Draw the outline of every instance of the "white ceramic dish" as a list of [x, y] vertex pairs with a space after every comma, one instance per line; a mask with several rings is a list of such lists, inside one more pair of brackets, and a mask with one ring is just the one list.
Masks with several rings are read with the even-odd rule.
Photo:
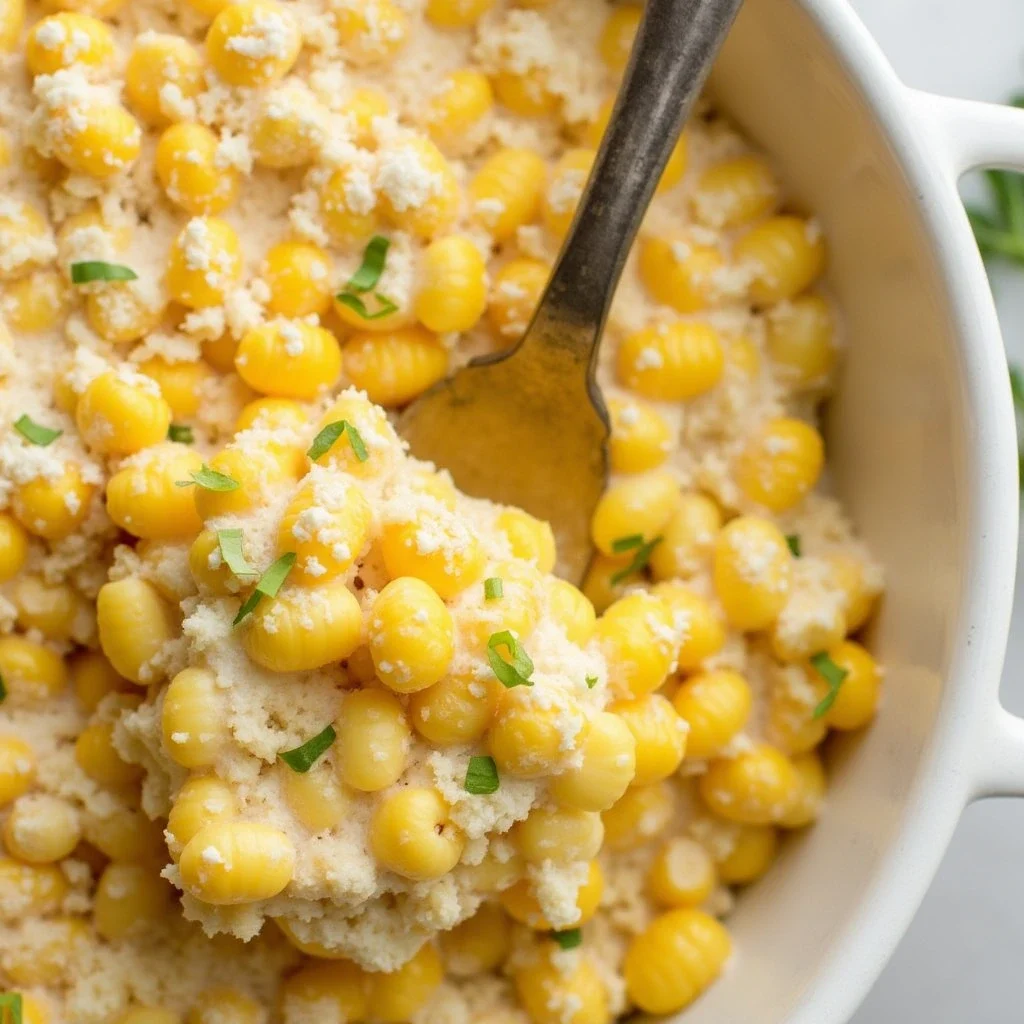
[[1024, 723], [1001, 709], [997, 694], [1012, 601], [1018, 514], [1015, 428], [1005, 358], [986, 277], [956, 191], [957, 176], [980, 164], [1024, 167], [1024, 112], [919, 94], [902, 85], [845, 0], [748, 0], [716, 69], [713, 86], [722, 103], [774, 157], [799, 198], [820, 215], [832, 248], [831, 282], [847, 315], [850, 344], [840, 391], [829, 412], [828, 432], [835, 483], [860, 530], [888, 568], [888, 595], [873, 638], [888, 671], [883, 713], [868, 734], [834, 750], [832, 792], [822, 825], [788, 847], [772, 872], [741, 899], [731, 922], [738, 952], [726, 977], [684, 1016], [687, 1024], [836, 1024], [849, 1018], [890, 955], [924, 895], [966, 802], [989, 795], [1024, 794]]

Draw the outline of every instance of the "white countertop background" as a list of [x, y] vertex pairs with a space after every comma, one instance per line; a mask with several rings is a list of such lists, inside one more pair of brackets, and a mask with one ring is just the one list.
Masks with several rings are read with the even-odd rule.
[[[997, 800], [969, 807], [936, 879], [904, 941], [851, 1024], [1021, 1024], [1024, 1020], [1024, 801]], [[937, 92], [982, 100], [1003, 101], [1014, 93], [1024, 93], [1024, 0], [850, 0], [907, 84]], [[998, 269], [991, 278], [1010, 356], [1024, 363], [1024, 269]], [[1024, 712], [1024, 570], [1018, 563], [1018, 600], [1002, 689], [1003, 703], [1019, 715]], [[964, 192], [974, 195], [979, 183], [967, 181]]]

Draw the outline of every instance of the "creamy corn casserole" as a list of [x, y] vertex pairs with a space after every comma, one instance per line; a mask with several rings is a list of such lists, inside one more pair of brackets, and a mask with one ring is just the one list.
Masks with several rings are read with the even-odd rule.
[[769, 870], [782, 834], [812, 823], [827, 787], [817, 748], [832, 730], [862, 729], [875, 714], [882, 671], [857, 639], [881, 591], [881, 573], [820, 481], [825, 457], [815, 411], [829, 392], [840, 347], [836, 313], [817, 283], [826, 259], [821, 228], [788, 201], [768, 162], [711, 106], [700, 108], [675, 148], [614, 302], [599, 371], [612, 420], [610, 484], [592, 519], [596, 556], [582, 589], [556, 577], [552, 529], [523, 511], [460, 495], [443, 469], [410, 458], [388, 416], [474, 354], [507, 346], [524, 330], [580, 198], [641, 13], [636, 5], [576, 0], [0, 0], [0, 840], [0, 1020], [37, 1024], [388, 1024], [604, 1024], [635, 1009], [659, 1013], [685, 1008], [728, 966], [732, 893]]

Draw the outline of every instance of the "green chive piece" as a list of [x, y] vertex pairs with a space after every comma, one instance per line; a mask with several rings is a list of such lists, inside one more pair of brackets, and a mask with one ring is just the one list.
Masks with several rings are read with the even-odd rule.
[[171, 423], [169, 427], [167, 436], [170, 441], [186, 444], [194, 444], [194, 438], [193, 431], [191, 426]]
[[1018, 364], [1012, 363], [1008, 363], [1008, 369], [1012, 393], [1015, 406], [1018, 411], [1024, 410], [1024, 372]]
[[376, 235], [370, 240], [364, 251], [362, 263], [345, 285], [345, 290], [358, 293], [368, 292], [375, 288], [383, 273], [390, 244], [390, 240], [384, 236]]
[[222, 557], [228, 567], [235, 576], [253, 576], [258, 574], [256, 569], [245, 558], [243, 547], [243, 532], [241, 528], [217, 530], [217, 537]]
[[792, 534], [785, 537], [787, 545], [792, 555], [797, 558], [801, 557], [801, 540], [799, 534]]
[[330, 450], [340, 437], [344, 434], [348, 437], [349, 443], [358, 461], [365, 462], [369, 457], [368, 451], [358, 430], [350, 422], [343, 420], [339, 420], [326, 425], [316, 436], [306, 454], [313, 461], [317, 461]]
[[0, 1024], [23, 1024], [23, 1002], [21, 993], [2, 993], [0, 997]]
[[313, 765], [330, 747], [336, 739], [335, 729], [329, 724], [318, 734], [298, 747], [287, 751], [279, 752], [279, 757], [291, 768], [298, 773], [307, 773]]
[[73, 284], [82, 284], [97, 281], [127, 281], [136, 280], [138, 276], [131, 268], [123, 265], [101, 261], [84, 261], [71, 264], [71, 279]]
[[829, 691], [816, 707], [813, 714], [813, 719], [818, 719], [828, 712], [835, 702], [844, 681], [848, 675], [848, 671], [835, 663], [826, 652], [820, 652], [810, 657], [810, 663], [829, 685]]
[[499, 577], [491, 577], [484, 580], [484, 589], [485, 599], [491, 600], [503, 597], [503, 580]]
[[[514, 634], [507, 630], [492, 634], [488, 641], [488, 660], [494, 674], [507, 689], [522, 685], [531, 686], [530, 677], [534, 670], [534, 664]], [[506, 647], [512, 660], [507, 662], [498, 651], [498, 647]]]
[[14, 427], [26, 440], [35, 445], [45, 447], [49, 445], [62, 435], [62, 430], [49, 428], [35, 422], [25, 413], [14, 422]]
[[487, 795], [496, 792], [501, 784], [496, 764], [493, 758], [489, 756], [471, 756], [468, 766], [464, 785], [467, 792], [476, 795]]
[[598, 681], [598, 676], [594, 675], [587, 675], [585, 679], [588, 689], [593, 689], [597, 685]]
[[[632, 575], [642, 572], [647, 566], [653, 551], [664, 539], [660, 535], [645, 543], [641, 535], [634, 537], [624, 538], [618, 541], [613, 542], [613, 550], [620, 551], [635, 549], [634, 557], [629, 565], [613, 574], [610, 579], [611, 586], [615, 586]], [[631, 546], [619, 548], [615, 545], [624, 544], [627, 540]], [[634, 543], [638, 539], [640, 544]]]
[[552, 931], [549, 936], [559, 945], [561, 949], [566, 951], [574, 949], [580, 946], [582, 942], [582, 933], [580, 928], [574, 928], [562, 931]]
[[643, 534], [635, 534], [613, 540], [612, 546], [613, 552], [618, 553], [623, 553], [641, 547], [644, 542]]
[[207, 490], [218, 492], [231, 492], [236, 490], [241, 486], [239, 482], [227, 475], [211, 469], [204, 463], [200, 470], [189, 475], [193, 478], [189, 481], [176, 481], [176, 486], [183, 487], [197, 485]]
[[375, 293], [375, 298], [380, 305], [378, 309], [371, 313], [367, 308], [364, 302], [357, 295], [347, 292], [341, 292], [336, 295], [336, 300], [351, 309], [364, 320], [372, 321], [388, 316], [399, 308], [397, 304], [381, 293]]
[[233, 625], [237, 625], [249, 615], [256, 607], [264, 596], [275, 597], [287, 578], [295, 562], [297, 557], [295, 552], [287, 552], [274, 561], [263, 574], [257, 583], [253, 592], [242, 605], [233, 621]]

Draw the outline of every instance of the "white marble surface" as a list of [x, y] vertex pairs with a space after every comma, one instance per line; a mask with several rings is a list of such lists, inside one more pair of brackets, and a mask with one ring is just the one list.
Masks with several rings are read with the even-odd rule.
[[[970, 807], [957, 832], [937, 878], [909, 932], [852, 1024], [1020, 1024], [1024, 1015], [1024, 801], [1001, 800]], [[1024, 90], [1024, 2], [1020, 0], [851, 0], [904, 80], [911, 85], [951, 95], [999, 101]], [[1010, 356], [1024, 363], [1024, 270], [996, 271], [992, 280]], [[1003, 701], [1011, 710], [1024, 715], [1024, 586], [1019, 581], [1017, 609], [1003, 683]], [[973, 194], [979, 183], [965, 182], [965, 191]]]

